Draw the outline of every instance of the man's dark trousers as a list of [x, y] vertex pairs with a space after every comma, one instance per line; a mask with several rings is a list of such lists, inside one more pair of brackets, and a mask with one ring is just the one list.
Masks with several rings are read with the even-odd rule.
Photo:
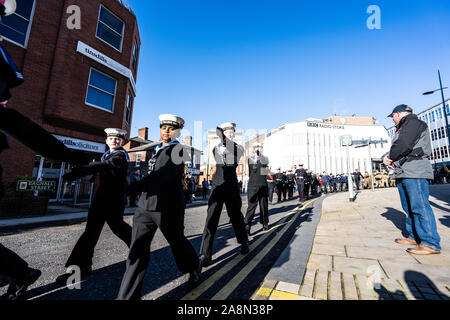
[[149, 211], [138, 207], [133, 218], [133, 228], [132, 241], [126, 265], [126, 269], [117, 299], [120, 300], [139, 300], [141, 297], [142, 284], [146, 273], [150, 258], [150, 245], [158, 227], [171, 247], [172, 253], [179, 270], [183, 273], [192, 272], [198, 268], [198, 259], [197, 254], [190, 243], [184, 235], [184, 210], [182, 209], [172, 212], [163, 212]]
[[302, 201], [304, 200], [304, 185], [305, 187], [303, 179], [297, 179], [297, 185], [299, 196], [299, 200]]
[[94, 250], [105, 223], [106, 222], [114, 234], [120, 238], [129, 248], [131, 241], [132, 228], [127, 223], [123, 221], [123, 216], [125, 205], [125, 200], [116, 203], [106, 204], [104, 202], [100, 201], [93, 202], [89, 210], [86, 227], [84, 232], [77, 242], [66, 264], [66, 268], [72, 265], [78, 265], [81, 269], [92, 266], [92, 259], [94, 252]]
[[277, 202], [281, 202], [282, 201], [283, 185], [281, 182], [280, 184], [276, 184], [276, 191], [278, 199]]
[[245, 227], [244, 218], [241, 211], [242, 201], [239, 190], [238, 184], [230, 183], [232, 184], [225, 184], [214, 186], [212, 190], [211, 195], [208, 201], [208, 206], [207, 217], [203, 234], [202, 243], [200, 250], [200, 255], [204, 255], [209, 261], [212, 257], [212, 253], [214, 238], [219, 222], [224, 203], [229, 217], [236, 236], [237, 242], [240, 244], [246, 243], [248, 239]]
[[264, 225], [268, 225], [269, 221], [268, 214], [268, 188], [264, 186], [265, 187], [253, 187], [249, 188], [248, 193], [248, 205], [247, 212], [245, 218], [245, 224], [250, 225], [253, 220], [258, 202], [260, 207], [260, 223]]
[[273, 181], [272, 183], [268, 183], [268, 199], [271, 203], [273, 201], [274, 185]]

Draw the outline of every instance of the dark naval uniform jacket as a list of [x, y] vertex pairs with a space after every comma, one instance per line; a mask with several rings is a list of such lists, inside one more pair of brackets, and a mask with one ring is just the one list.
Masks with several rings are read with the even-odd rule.
[[182, 145], [178, 141], [174, 141], [163, 147], [159, 144], [149, 161], [149, 174], [142, 179], [130, 185], [127, 189], [127, 193], [134, 192], [141, 193], [137, 206], [148, 211], [164, 212], [174, 210], [184, 210], [185, 206], [183, 187], [183, 176], [184, 172], [183, 149]]
[[249, 171], [249, 177], [248, 188], [259, 188], [263, 187], [268, 188], [266, 177], [269, 172], [268, 165], [268, 158], [262, 155], [260, 156], [256, 156], [250, 157], [248, 161]]
[[125, 193], [125, 189], [127, 185], [128, 167], [129, 158], [127, 153], [122, 147], [114, 151], [107, 151], [102, 157], [100, 162], [93, 162], [87, 165], [73, 168], [71, 172], [65, 176], [66, 179], [71, 180], [90, 175], [94, 175], [91, 181], [98, 175], [100, 180], [99, 186], [93, 200], [93, 204], [99, 202], [112, 203], [124, 201]]
[[212, 179], [213, 183], [213, 187], [223, 185], [228, 186], [233, 188], [236, 187], [238, 188], [238, 182], [237, 178], [236, 169], [239, 164], [240, 159], [244, 153], [243, 147], [234, 142], [229, 141], [230, 145], [226, 146], [222, 143], [216, 146], [213, 150], [213, 154], [215, 158], [216, 164], [216, 171]]

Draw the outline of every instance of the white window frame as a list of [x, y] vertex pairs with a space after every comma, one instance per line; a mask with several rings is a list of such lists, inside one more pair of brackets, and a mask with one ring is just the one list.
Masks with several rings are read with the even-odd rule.
[[[134, 104], [134, 97], [131, 92], [132, 91], [128, 91], [126, 106], [125, 115], [125, 121], [128, 125], [130, 122], [131, 118], [131, 114], [132, 108]], [[127, 121], [127, 110], [129, 110], [129, 118]], [[130, 96], [132, 100], [131, 106], [129, 106]]]
[[[137, 39], [134, 40], [134, 45], [132, 50], [132, 61], [131, 66], [134, 72], [137, 73], [138, 65], [138, 61], [139, 49]], [[135, 66], [133, 65], [134, 61], [135, 59]]]
[[[89, 76], [86, 93], [85, 102], [86, 105], [109, 113], [114, 114], [115, 105], [116, 101], [116, 97], [118, 84], [118, 80], [111, 76], [95, 68], [91, 67], [90, 70]], [[96, 70], [95, 71], [100, 73], [109, 78], [113, 79], [116, 83], [114, 92], [112, 109], [111, 111], [104, 108], [100, 106], [95, 105], [88, 102], [87, 99], [89, 88], [90, 87], [105, 93], [109, 95], [111, 95], [112, 94], [100, 88], [94, 86], [90, 84], [91, 74], [92, 76], [92, 70]]]
[[25, 39], [24, 44], [21, 44], [10, 39], [4, 36], [2, 36], [2, 40], [3, 39], [18, 46], [26, 49], [28, 46], [29, 38], [31, 30], [31, 26], [33, 22], [34, 15], [36, 4], [36, 0], [33, 0], [33, 4], [32, 9], [30, 14], [30, 18], [28, 19], [16, 13], [13, 14], [27, 21], [28, 21], [28, 27]]
[[[96, 38], [105, 43], [116, 50], [122, 53], [125, 31], [126, 23], [110, 10], [101, 4], [100, 3], [98, 17], [97, 21], [97, 25], [95, 34]], [[123, 27], [121, 37], [120, 50], [101, 38], [97, 35], [98, 33], [99, 23], [101, 23], [110, 30], [116, 34], [119, 35], [119, 33], [111, 28], [106, 24], [100, 20], [101, 8], [103, 8], [108, 11], [108, 12], [119, 20], [123, 23]]]

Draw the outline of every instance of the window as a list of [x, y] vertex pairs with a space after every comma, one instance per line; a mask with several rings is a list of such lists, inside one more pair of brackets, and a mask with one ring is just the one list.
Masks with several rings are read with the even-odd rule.
[[438, 110], [438, 118], [441, 119], [442, 119], [442, 111], [440, 107]]
[[122, 43], [125, 23], [104, 7], [100, 5], [100, 10], [97, 28], [96, 36], [119, 51], [123, 50], [122, 49]]
[[448, 156], [448, 150], [447, 146], [439, 148], [441, 149], [441, 153], [443, 156], [443, 158], [447, 158]]
[[125, 119], [127, 123], [130, 123], [131, 111], [132, 111], [133, 99], [134, 99], [131, 93], [129, 91], [127, 102], [125, 115]]
[[26, 47], [31, 24], [32, 17], [34, 12], [34, 0], [23, 0], [17, 2], [17, 8], [15, 13], [9, 16], [4, 17], [0, 23], [0, 34], [5, 38], [11, 41], [24, 47]]
[[136, 155], [136, 162], [135, 166], [138, 167], [140, 167], [141, 159], [142, 159], [142, 155], [139, 151]]
[[434, 111], [431, 111], [431, 119], [432, 117], [431, 122], [435, 122], [435, 115]]
[[86, 100], [86, 104], [103, 109], [108, 111], [113, 112], [114, 103], [117, 83], [117, 80], [109, 76], [94, 69], [91, 69], [88, 87]]
[[136, 39], [133, 47], [132, 60], [132, 67], [135, 73], [136, 71], [137, 73], [137, 69], [138, 51], [138, 45]]
[[448, 103], [446, 106], [446, 114], [449, 115], [450, 115], [450, 111]]
[[441, 139], [442, 138], [441, 129], [440, 127], [438, 130], [438, 139]]

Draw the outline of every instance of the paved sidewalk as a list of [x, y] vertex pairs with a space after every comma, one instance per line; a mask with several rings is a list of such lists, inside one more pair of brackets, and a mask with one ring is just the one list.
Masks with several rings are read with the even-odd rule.
[[[397, 189], [378, 189], [374, 192], [367, 190], [359, 193], [355, 203], [348, 202], [348, 193], [340, 193], [326, 197], [322, 204], [320, 221], [315, 232], [314, 240], [307, 264], [297, 261], [284, 262], [281, 266], [274, 266], [277, 271], [269, 273], [260, 289], [252, 297], [256, 300], [385, 300], [450, 300], [450, 185], [430, 186], [431, 195], [430, 200], [435, 214], [441, 241], [442, 251], [440, 255], [423, 256], [413, 255], [405, 251], [412, 246], [395, 244], [394, 239], [403, 237], [405, 215], [401, 207]], [[308, 235], [303, 234], [300, 227], [287, 249], [291, 252], [304, 250], [308, 245]]]

